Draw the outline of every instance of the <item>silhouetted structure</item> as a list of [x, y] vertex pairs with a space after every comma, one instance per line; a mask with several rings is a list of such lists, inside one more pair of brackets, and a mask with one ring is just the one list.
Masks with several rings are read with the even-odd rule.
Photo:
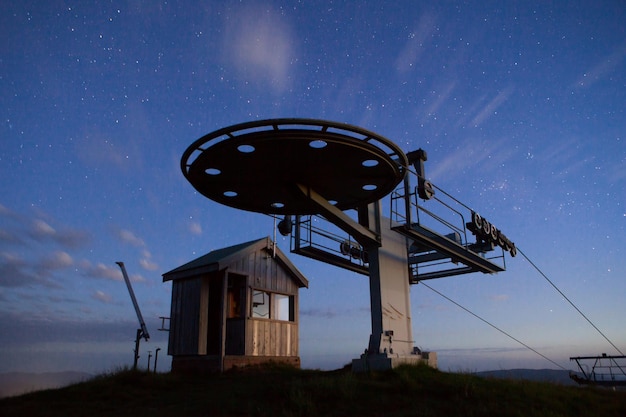
[[192, 371], [196, 372], [221, 371], [234, 367], [252, 365], [271, 361], [288, 363], [300, 367], [298, 331], [298, 288], [308, 287], [308, 281], [268, 237], [256, 240], [213, 251], [162, 275], [164, 282], [172, 280], [172, 295], [168, 354], [173, 356], [172, 371]]
[[604, 353], [600, 356], [592, 356], [570, 357], [570, 359], [576, 362], [581, 373], [570, 372], [570, 378], [579, 384], [584, 385], [592, 385], [610, 387], [626, 387], [626, 356], [610, 356]]
[[[353, 361], [353, 370], [389, 369], [402, 364], [423, 362], [436, 367], [436, 353], [422, 351], [415, 343], [411, 329], [410, 285], [424, 280], [476, 272], [489, 274], [505, 271], [504, 251], [516, 254], [515, 245], [496, 227], [477, 213], [426, 179], [424, 169], [427, 153], [421, 149], [406, 154], [392, 141], [371, 131], [347, 124], [321, 120], [296, 118], [261, 120], [230, 126], [205, 135], [191, 144], [181, 157], [181, 171], [199, 193], [216, 202], [241, 210], [284, 216], [276, 228], [284, 236], [292, 234], [291, 245], [292, 252], [367, 275], [370, 289], [371, 332], [368, 345], [361, 356]], [[384, 215], [381, 200], [391, 194], [390, 218]], [[488, 256], [497, 246], [501, 256]]]

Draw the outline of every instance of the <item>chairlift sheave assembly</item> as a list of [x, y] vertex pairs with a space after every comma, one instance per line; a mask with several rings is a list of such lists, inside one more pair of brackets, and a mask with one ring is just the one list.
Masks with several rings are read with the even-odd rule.
[[[427, 180], [424, 169], [427, 154], [421, 149], [407, 155], [391, 140], [365, 129], [347, 124], [314, 119], [271, 119], [239, 124], [212, 132], [195, 141], [183, 154], [181, 164], [182, 173], [199, 193], [218, 203], [246, 211], [285, 216], [279, 225], [280, 234], [290, 235], [291, 252], [369, 276], [372, 323], [372, 332], [366, 353], [352, 365], [369, 369], [393, 367], [400, 363], [424, 361], [436, 366], [436, 356], [415, 348], [410, 323], [409, 287], [423, 279], [439, 278], [472, 272], [495, 273], [505, 270], [504, 250], [515, 246], [500, 230], [480, 217], [480, 229], [476, 227], [478, 217], [475, 212]], [[383, 214], [381, 200], [391, 194], [389, 215]], [[498, 245], [502, 255], [488, 256]], [[393, 321], [386, 315], [395, 310]]]

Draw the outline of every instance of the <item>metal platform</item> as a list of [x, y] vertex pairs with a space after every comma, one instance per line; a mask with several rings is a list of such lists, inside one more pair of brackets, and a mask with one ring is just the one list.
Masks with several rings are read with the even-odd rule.
[[451, 239], [418, 224], [412, 225], [403, 225], [395, 227], [393, 229], [425, 247], [422, 254], [414, 256], [410, 258], [411, 263], [417, 265], [449, 258], [451, 263], [463, 263], [465, 267], [454, 268], [420, 274], [417, 280], [422, 280], [438, 278], [473, 272], [494, 273], [505, 271], [504, 267], [496, 264], [480, 254], [473, 251]]
[[489, 274], [506, 271], [504, 252], [489, 242], [483, 242], [469, 226], [473, 211], [443, 190], [431, 183], [432, 196], [426, 200], [421, 198], [417, 187], [413, 188], [410, 184], [420, 183], [420, 177], [413, 172], [408, 172], [403, 185], [394, 191], [391, 196], [391, 218], [393, 230], [407, 237], [411, 243], [409, 247], [409, 266], [411, 270], [411, 283], [415, 284], [420, 281], [477, 272]]
[[405, 154], [391, 141], [370, 131], [346, 124], [310, 119], [272, 119], [240, 124], [225, 128], [206, 135], [194, 142], [185, 152], [181, 160], [181, 171], [198, 192], [216, 202], [239, 209], [269, 214], [315, 214], [320, 212], [319, 208], [303, 190], [312, 190], [340, 210], [350, 209], [377, 201], [390, 193], [405, 176], [407, 162]]
[[580, 370], [580, 374], [574, 373], [570, 373], [570, 378], [579, 384], [584, 385], [592, 385], [608, 387], [626, 387], [626, 356], [611, 356], [603, 354], [600, 356], [590, 356], [572, 357], [569, 359], [576, 362]]
[[296, 216], [293, 233], [290, 240], [291, 252], [364, 275], [369, 275], [369, 257], [364, 248], [343, 231], [320, 216]]

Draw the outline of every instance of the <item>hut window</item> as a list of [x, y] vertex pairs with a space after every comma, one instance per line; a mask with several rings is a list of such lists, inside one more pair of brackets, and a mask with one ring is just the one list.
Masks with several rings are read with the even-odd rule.
[[252, 317], [259, 318], [270, 318], [270, 293], [263, 291], [253, 290], [252, 305]]
[[289, 295], [275, 294], [274, 297], [275, 311], [275, 315], [274, 319], [278, 320], [287, 321], [294, 321], [294, 307], [293, 309], [294, 301], [294, 297]]

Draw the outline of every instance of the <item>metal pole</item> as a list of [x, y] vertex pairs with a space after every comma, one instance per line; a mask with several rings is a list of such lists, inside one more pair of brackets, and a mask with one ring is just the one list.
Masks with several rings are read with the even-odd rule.
[[134, 360], [133, 370], [137, 370], [138, 361], [139, 357], [139, 347], [142, 333], [142, 329], [137, 329], [136, 337], [135, 341]]
[[155, 352], [154, 370], [154, 374], [155, 373], [157, 372], [157, 368], [158, 354], [161, 349], [162, 348], [157, 348]]
[[148, 351], [149, 355], [148, 356], [148, 362], [147, 371], [150, 372], [150, 363], [152, 355], [152, 351]]
[[127, 273], [123, 262], [116, 262], [120, 268], [123, 274], [123, 277], [127, 286], [129, 293], [139, 321], [141, 327], [142, 335], [147, 342], [150, 337], [140, 310], [129, 278]]

